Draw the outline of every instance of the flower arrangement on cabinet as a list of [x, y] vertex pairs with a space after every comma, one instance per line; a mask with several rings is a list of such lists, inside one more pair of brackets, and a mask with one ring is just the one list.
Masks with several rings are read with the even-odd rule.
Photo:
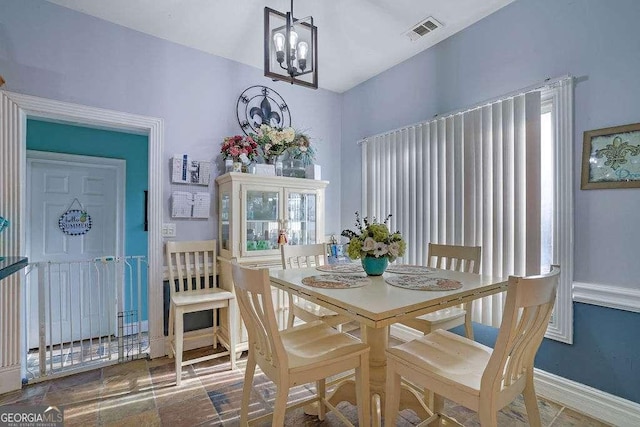
[[258, 145], [251, 136], [245, 136], [235, 135], [237, 136], [225, 137], [221, 148], [221, 152], [223, 159], [233, 159], [234, 162], [248, 163], [253, 160], [259, 155], [258, 150]]
[[250, 137], [257, 143], [261, 150], [265, 161], [271, 162], [277, 157], [283, 154], [288, 149], [291, 147], [296, 135], [295, 131], [292, 127], [278, 128], [263, 124], [255, 134], [251, 134]]
[[393, 215], [388, 215], [383, 223], [379, 223], [375, 217], [371, 220], [367, 217], [361, 219], [359, 213], [355, 212], [356, 220], [355, 224], [357, 231], [347, 230], [343, 230], [341, 235], [350, 239], [347, 252], [349, 257], [353, 259], [372, 257], [378, 258], [385, 257], [391, 262], [404, 255], [406, 248], [406, 243], [399, 232], [390, 233], [388, 226], [389, 218]]
[[256, 134], [251, 134], [252, 139], [256, 142], [262, 151], [262, 155], [267, 163], [272, 163], [275, 158], [288, 152], [289, 158], [300, 160], [304, 166], [312, 164], [315, 159], [315, 150], [311, 145], [309, 136], [303, 132], [297, 131], [293, 127], [278, 128], [262, 124]]

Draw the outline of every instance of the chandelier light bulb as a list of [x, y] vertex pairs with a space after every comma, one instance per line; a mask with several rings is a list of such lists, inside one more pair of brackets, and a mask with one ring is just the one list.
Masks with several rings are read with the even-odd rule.
[[294, 27], [291, 27], [289, 40], [292, 51], [295, 51], [298, 40], [298, 35], [295, 31]]
[[284, 51], [285, 37], [283, 34], [278, 32], [273, 37], [273, 39], [276, 51], [279, 52]]
[[276, 59], [281, 65], [284, 60], [284, 55], [285, 36], [281, 33], [277, 32], [273, 37], [276, 53]]
[[306, 69], [307, 57], [309, 51], [309, 47], [307, 43], [303, 41], [298, 44], [298, 62], [299, 68], [303, 71]]
[[309, 48], [307, 43], [303, 41], [298, 44], [298, 58], [301, 59], [306, 59], [308, 54]]

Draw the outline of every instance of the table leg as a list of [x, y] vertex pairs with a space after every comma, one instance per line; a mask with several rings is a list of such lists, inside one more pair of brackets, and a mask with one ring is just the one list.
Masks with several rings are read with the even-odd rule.
[[389, 327], [379, 328], [374, 328], [367, 326], [362, 331], [362, 338], [370, 347], [370, 375], [371, 393], [380, 395], [382, 398], [384, 394], [386, 380], [386, 353], [385, 351], [388, 346], [389, 331]]
[[[375, 328], [363, 325], [361, 328], [362, 340], [370, 345], [370, 356], [369, 360], [370, 370], [370, 380], [372, 415], [372, 426], [382, 426], [381, 420], [383, 413], [385, 398], [386, 372], [386, 350], [389, 340], [389, 327]], [[403, 384], [400, 393], [400, 410], [407, 409], [413, 410], [421, 419], [425, 419], [432, 415], [427, 408], [420, 394]], [[333, 392], [329, 399], [331, 404], [336, 405], [340, 402], [346, 401], [352, 404], [356, 404], [355, 382], [351, 378], [339, 384]]]

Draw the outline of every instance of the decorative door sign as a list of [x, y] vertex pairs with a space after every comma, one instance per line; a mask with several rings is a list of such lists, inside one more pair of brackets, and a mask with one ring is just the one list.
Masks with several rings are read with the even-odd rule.
[[[66, 212], [61, 215], [58, 221], [59, 227], [64, 234], [71, 235], [85, 235], [91, 228], [92, 223], [91, 218], [78, 199], [75, 197]], [[76, 202], [79, 205], [80, 209], [71, 209]]]

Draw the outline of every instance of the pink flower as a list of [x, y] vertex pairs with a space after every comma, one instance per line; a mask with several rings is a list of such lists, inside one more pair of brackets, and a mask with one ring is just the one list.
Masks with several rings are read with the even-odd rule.
[[258, 155], [258, 150], [257, 152], [258, 144], [251, 137], [236, 135], [223, 138], [223, 142], [220, 151], [225, 159], [230, 157], [237, 158], [244, 155], [247, 159], [252, 160]]

